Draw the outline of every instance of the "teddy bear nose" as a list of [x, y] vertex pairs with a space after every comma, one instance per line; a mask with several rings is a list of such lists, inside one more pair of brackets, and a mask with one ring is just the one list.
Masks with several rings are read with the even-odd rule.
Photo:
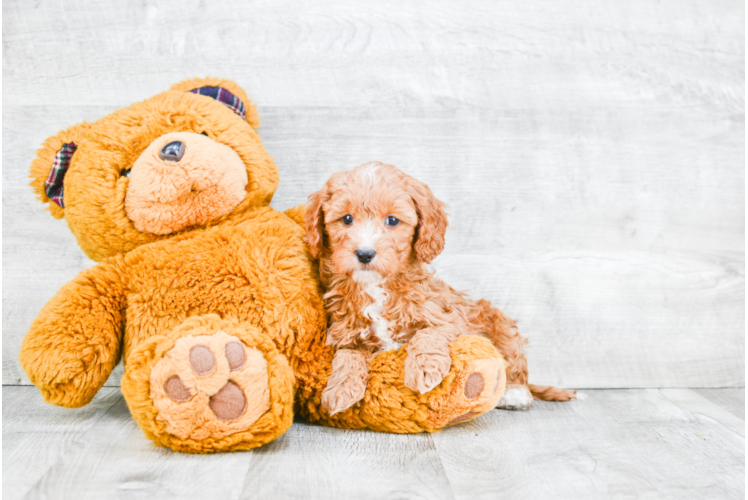
[[179, 162], [183, 156], [185, 151], [185, 144], [180, 141], [175, 141], [165, 145], [159, 154], [159, 158], [162, 160], [172, 161], [175, 162]]

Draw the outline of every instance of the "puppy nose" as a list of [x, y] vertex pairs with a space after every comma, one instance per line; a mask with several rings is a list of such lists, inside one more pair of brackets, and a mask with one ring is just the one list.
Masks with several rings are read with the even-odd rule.
[[376, 253], [374, 250], [366, 249], [359, 249], [354, 253], [359, 261], [364, 264], [367, 264], [375, 257]]
[[169, 161], [178, 162], [182, 159], [185, 151], [185, 144], [180, 141], [175, 141], [165, 145], [159, 154], [160, 159]]

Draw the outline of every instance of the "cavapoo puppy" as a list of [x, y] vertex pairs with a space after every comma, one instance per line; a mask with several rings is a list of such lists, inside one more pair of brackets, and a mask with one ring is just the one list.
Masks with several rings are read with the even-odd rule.
[[523, 350], [526, 340], [520, 336], [513, 321], [485, 300], [473, 300], [443, 282], [424, 266], [443, 250], [448, 222], [444, 203], [435, 198], [428, 186], [390, 165], [375, 162], [333, 175], [322, 189], [310, 196], [306, 214], [307, 239], [312, 255], [320, 260], [320, 277], [326, 289], [325, 300], [330, 322], [326, 342], [336, 348], [331, 375], [322, 396], [322, 402], [331, 415], [346, 410], [363, 398], [367, 383], [369, 361], [378, 351], [396, 349], [407, 343], [404, 384], [412, 390], [425, 393], [435, 388], [450, 371], [451, 363], [449, 344], [461, 334], [480, 335], [489, 338], [507, 362], [507, 389], [498, 407], [518, 409], [529, 407], [533, 398], [560, 401], [576, 398], [575, 391], [529, 385], [527, 363]]

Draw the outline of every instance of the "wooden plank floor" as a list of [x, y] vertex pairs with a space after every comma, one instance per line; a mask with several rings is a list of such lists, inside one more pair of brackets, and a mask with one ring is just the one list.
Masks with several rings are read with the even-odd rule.
[[284, 436], [260, 450], [212, 455], [186, 455], [153, 446], [135, 425], [117, 388], [104, 388], [87, 408], [72, 410], [45, 405], [34, 387], [4, 386], [3, 391], [3, 499], [200, 498], [235, 499], [264, 498], [345, 499], [356, 498], [446, 498], [599, 499], [604, 498], [743, 499], [745, 490], [744, 389], [711, 389], [707, 392], [685, 389], [588, 390], [586, 400], [562, 404], [537, 402], [529, 412], [511, 412], [496, 410], [474, 421], [433, 434], [395, 435], [333, 429], [296, 422]]

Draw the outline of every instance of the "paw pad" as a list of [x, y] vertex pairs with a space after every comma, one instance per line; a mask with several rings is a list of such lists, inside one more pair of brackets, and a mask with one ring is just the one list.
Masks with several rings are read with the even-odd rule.
[[229, 342], [225, 348], [225, 355], [230, 367], [231, 371], [242, 369], [246, 361], [246, 356], [243, 345], [239, 342]]
[[475, 372], [470, 375], [465, 383], [464, 388], [464, 394], [466, 399], [471, 400], [475, 399], [483, 390], [484, 386], [484, 381], [482, 373]]
[[473, 361], [463, 368], [454, 380], [453, 386], [445, 393], [429, 400], [429, 405], [431, 409], [429, 418], [431, 425], [437, 428], [446, 425], [454, 425], [471, 419], [494, 407], [503, 391], [505, 375], [505, 367], [502, 358], [487, 358]]
[[240, 387], [234, 381], [229, 381], [215, 394], [209, 398], [209, 405], [215, 415], [222, 420], [229, 421], [235, 420], [240, 417], [246, 407], [246, 398]]
[[212, 353], [208, 347], [204, 345], [196, 345], [191, 348], [189, 357], [190, 365], [193, 370], [196, 374], [201, 375], [209, 374], [215, 367], [215, 359]]
[[267, 361], [259, 350], [246, 346], [236, 337], [219, 330], [212, 335], [186, 336], [178, 339], [170, 350], [156, 363], [151, 372], [151, 398], [159, 413], [156, 418], [166, 422], [166, 431], [181, 438], [204, 439], [209, 436], [215, 438], [246, 430], [260, 418], [270, 407]]
[[182, 402], [189, 400], [192, 396], [189, 391], [184, 385], [181, 380], [177, 375], [170, 376], [164, 384], [164, 391], [173, 401]]

